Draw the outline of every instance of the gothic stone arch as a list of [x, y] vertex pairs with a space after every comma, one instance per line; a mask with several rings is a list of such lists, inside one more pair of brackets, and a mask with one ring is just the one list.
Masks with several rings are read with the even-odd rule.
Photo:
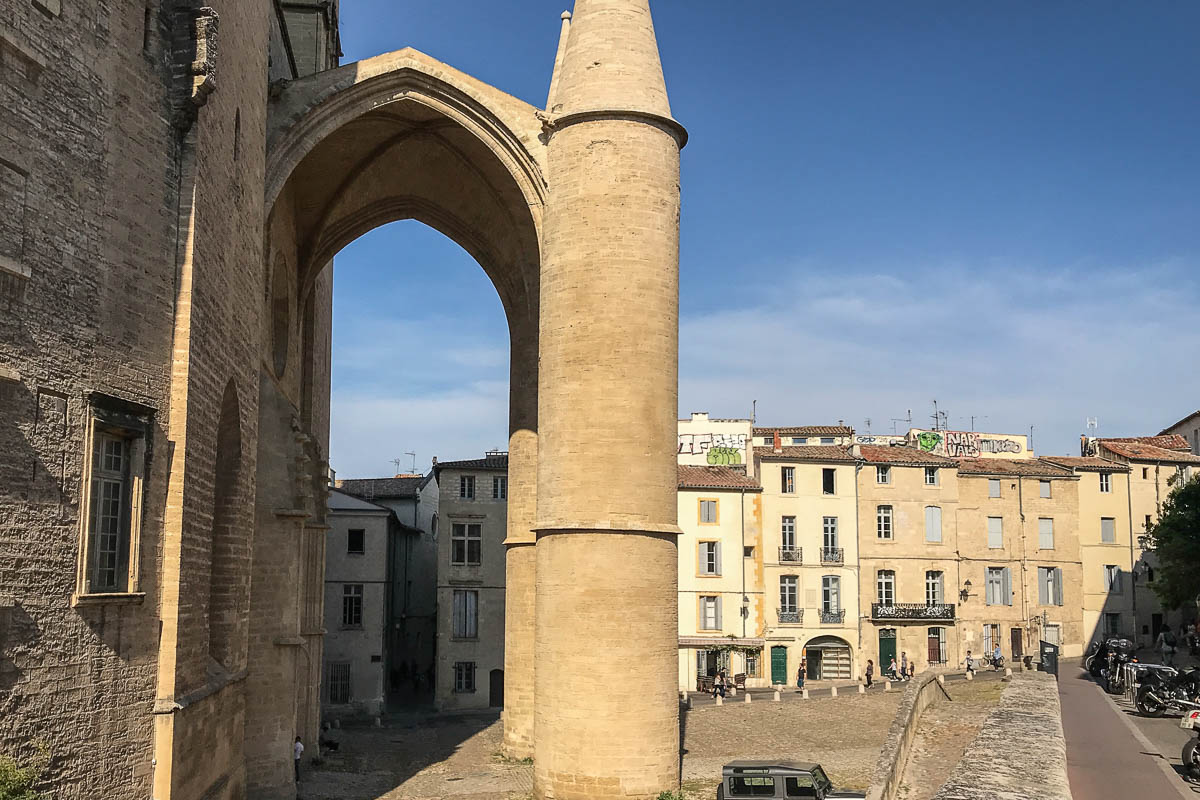
[[[474, 256], [494, 284], [508, 318], [511, 346], [510, 423], [504, 686], [505, 747], [512, 756], [534, 756], [537, 797], [655, 797], [678, 780], [675, 416], [677, 408], [679, 150], [687, 137], [670, 116], [647, 0], [577, 0], [575, 24], [565, 24], [547, 113], [409, 48], [292, 82], [272, 99], [267, 128], [265, 265], [289, 264], [288, 292], [264, 286], [264, 319], [294, 319], [290, 348], [272, 346], [275, 325], [264, 324], [261, 371], [246, 741], [250, 794], [265, 798], [288, 795], [291, 763], [279, 756], [279, 732], [295, 730], [313, 741], [318, 725], [325, 457], [329, 427], [329, 341], [333, 256], [350, 241], [387, 222], [414, 218], [446, 234]], [[624, 703], [597, 689], [597, 654], [607, 681], [641, 687], [638, 704]], [[280, 297], [295, 298], [290, 314], [269, 313]]]

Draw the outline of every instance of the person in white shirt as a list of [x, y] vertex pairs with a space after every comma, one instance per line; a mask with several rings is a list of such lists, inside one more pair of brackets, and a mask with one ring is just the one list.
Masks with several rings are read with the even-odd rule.
[[299, 736], [297, 736], [293, 748], [294, 755], [295, 775], [296, 780], [298, 784], [300, 777], [300, 760], [304, 750], [304, 746]]

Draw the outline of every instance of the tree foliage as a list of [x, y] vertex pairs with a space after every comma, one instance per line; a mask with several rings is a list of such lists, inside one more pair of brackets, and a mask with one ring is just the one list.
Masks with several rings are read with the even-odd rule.
[[34, 786], [44, 771], [47, 759], [43, 751], [31, 766], [20, 767], [15, 760], [6, 756], [0, 756], [0, 800], [43, 800], [43, 795], [34, 790]]
[[1200, 601], [1200, 475], [1174, 487], [1163, 504], [1158, 522], [1148, 528], [1148, 544], [1154, 551], [1159, 565], [1152, 585], [1164, 607], [1174, 609]]

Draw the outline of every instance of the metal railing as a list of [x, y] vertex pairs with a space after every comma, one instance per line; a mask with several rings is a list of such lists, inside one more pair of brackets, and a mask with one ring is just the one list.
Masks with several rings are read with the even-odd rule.
[[821, 547], [821, 562], [824, 564], [839, 564], [843, 563], [844, 557], [844, 553], [843, 548], [837, 547]]
[[820, 616], [820, 622], [823, 624], [842, 624], [845, 616], [845, 609], [839, 609], [837, 610], [822, 610]]
[[784, 563], [794, 563], [798, 564], [802, 563], [802, 548], [797, 548], [779, 547], [779, 562]]
[[789, 611], [779, 611], [778, 614], [779, 622], [782, 624], [800, 624], [803, 620], [803, 610]]
[[892, 603], [888, 604], [874, 603], [872, 607], [872, 619], [881, 620], [953, 620], [955, 616], [955, 604], [914, 604]]

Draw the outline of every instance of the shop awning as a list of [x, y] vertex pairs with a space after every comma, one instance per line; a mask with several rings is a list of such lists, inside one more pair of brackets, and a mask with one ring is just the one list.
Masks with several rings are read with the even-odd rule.
[[714, 648], [722, 646], [734, 646], [750, 648], [764, 648], [765, 640], [761, 638], [710, 637], [679, 637], [679, 648], [694, 648], [701, 649]]

